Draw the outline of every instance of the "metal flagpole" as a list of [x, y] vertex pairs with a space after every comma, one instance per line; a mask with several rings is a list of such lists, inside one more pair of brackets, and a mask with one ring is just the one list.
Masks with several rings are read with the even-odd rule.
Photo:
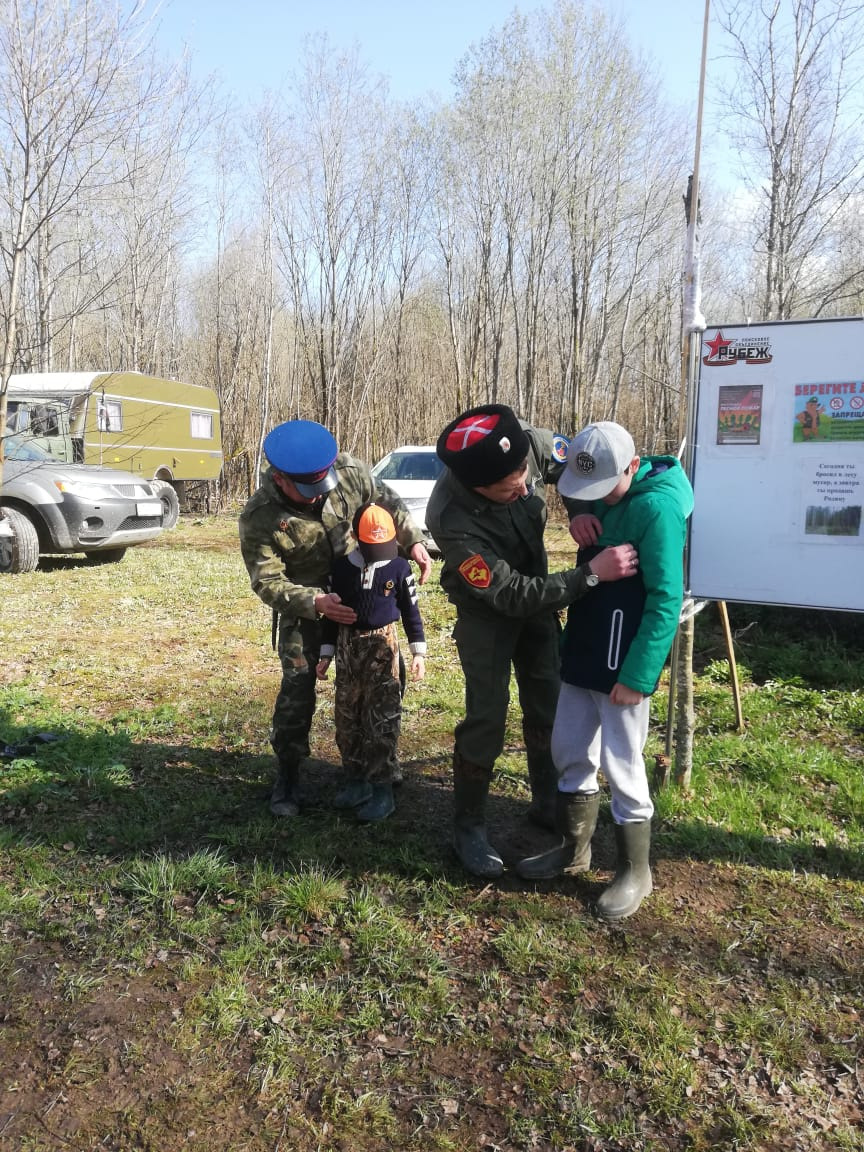
[[[685, 253], [681, 369], [686, 427], [680, 454], [688, 477], [692, 476], [693, 449], [698, 381], [697, 358], [701, 343], [701, 334], [706, 325], [701, 310], [701, 259], [699, 251], [699, 181], [710, 0], [705, 0], [693, 170], [685, 203], [687, 214], [687, 232]], [[670, 688], [666, 738], [666, 763], [672, 759], [673, 727], [677, 734], [676, 749], [675, 780], [686, 785], [692, 769], [693, 699], [692, 672], [692, 642], [694, 619], [692, 613], [679, 627], [673, 646], [670, 671]]]
[[685, 259], [682, 365], [687, 374], [686, 401], [687, 430], [684, 442], [682, 461], [689, 477], [692, 471], [696, 410], [695, 398], [698, 386], [697, 359], [700, 346], [700, 335], [707, 325], [701, 311], [701, 262], [699, 232], [700, 164], [710, 0], [705, 0], [702, 47], [693, 170], [689, 192], [689, 204], [687, 216], [687, 241]]

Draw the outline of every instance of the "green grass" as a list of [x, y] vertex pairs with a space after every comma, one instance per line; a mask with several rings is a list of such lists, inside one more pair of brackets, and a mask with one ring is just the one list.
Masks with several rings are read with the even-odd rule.
[[[430, 647], [427, 680], [407, 690], [401, 751], [407, 774], [395, 816], [378, 827], [360, 827], [328, 806], [338, 776], [331, 724], [332, 684], [323, 686], [312, 737], [316, 758], [303, 780], [309, 807], [297, 822], [274, 821], [265, 808], [272, 767], [266, 732], [279, 675], [269, 643], [269, 614], [249, 591], [232, 520], [183, 518], [177, 531], [104, 570], [66, 562], [4, 582], [0, 726], [0, 996], [5, 1007], [0, 1063], [0, 1148], [229, 1149], [233, 1152], [340, 1149], [700, 1152], [789, 1148], [863, 1150], [861, 972], [864, 959], [864, 629], [855, 615], [731, 606], [746, 725], [737, 733], [721, 635], [711, 606], [697, 618], [694, 765], [690, 792], [669, 787], [656, 796], [655, 891], [634, 919], [612, 928], [594, 920], [589, 908], [612, 864], [608, 813], [601, 816], [592, 873], [533, 887], [511, 878], [487, 886], [461, 873], [449, 849], [449, 758], [463, 687], [450, 635], [453, 613], [435, 581], [420, 591]], [[521, 816], [528, 795], [519, 713], [514, 704], [490, 808], [493, 840], [526, 835]], [[662, 688], [655, 702], [647, 761], [664, 748], [666, 699]], [[560, 531], [555, 561], [570, 562]]]

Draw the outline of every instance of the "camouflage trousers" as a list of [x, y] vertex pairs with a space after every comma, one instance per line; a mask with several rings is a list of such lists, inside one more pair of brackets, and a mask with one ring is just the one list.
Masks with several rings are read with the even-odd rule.
[[281, 617], [279, 621], [277, 649], [282, 671], [282, 678], [274, 709], [270, 736], [272, 747], [281, 766], [288, 768], [296, 767], [303, 758], [309, 755], [309, 735], [316, 703], [316, 686], [315, 667], [318, 661], [321, 639], [321, 631], [319, 621]]
[[346, 627], [340, 627], [336, 650], [335, 711], [336, 738], [343, 764], [349, 776], [365, 778], [372, 783], [391, 781], [398, 767], [397, 750], [401, 719], [401, 695], [399, 679], [399, 651], [397, 623], [369, 632], [358, 632]]

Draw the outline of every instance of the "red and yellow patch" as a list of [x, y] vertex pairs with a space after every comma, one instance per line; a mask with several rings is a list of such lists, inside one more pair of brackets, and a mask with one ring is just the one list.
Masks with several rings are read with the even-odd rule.
[[491, 570], [480, 554], [475, 554], [467, 559], [460, 565], [458, 570], [468, 584], [479, 588], [487, 588], [491, 583], [492, 575]]

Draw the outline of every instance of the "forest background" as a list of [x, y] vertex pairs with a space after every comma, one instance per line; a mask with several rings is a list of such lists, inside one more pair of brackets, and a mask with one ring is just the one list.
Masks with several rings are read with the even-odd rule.
[[[430, 443], [456, 410], [487, 401], [507, 402], [529, 420], [569, 433], [595, 418], [627, 423], [643, 451], [675, 451], [685, 426], [681, 322], [686, 185], [694, 157], [695, 109], [677, 109], [664, 97], [660, 74], [636, 52], [621, 22], [598, 7], [569, 0], [507, 19], [457, 60], [451, 98], [395, 101], [357, 52], [336, 51], [324, 37], [307, 41], [300, 65], [282, 87], [248, 108], [233, 107], [214, 83], [194, 82], [188, 56], [170, 60], [155, 41], [157, 6], [116, 7], [105, 0], [4, 0], [0, 5], [0, 353], [0, 417], [9, 372], [122, 369], [180, 378], [215, 387], [222, 404], [225, 459], [219, 503], [244, 498], [255, 485], [264, 434], [277, 421], [299, 415], [328, 424], [344, 448], [372, 462], [399, 443]], [[718, 0], [712, 10], [713, 49], [724, 57], [719, 150], [729, 160], [721, 187], [706, 182], [701, 204], [703, 311], [715, 323], [858, 315], [864, 298], [862, 8], [848, 0]]]

